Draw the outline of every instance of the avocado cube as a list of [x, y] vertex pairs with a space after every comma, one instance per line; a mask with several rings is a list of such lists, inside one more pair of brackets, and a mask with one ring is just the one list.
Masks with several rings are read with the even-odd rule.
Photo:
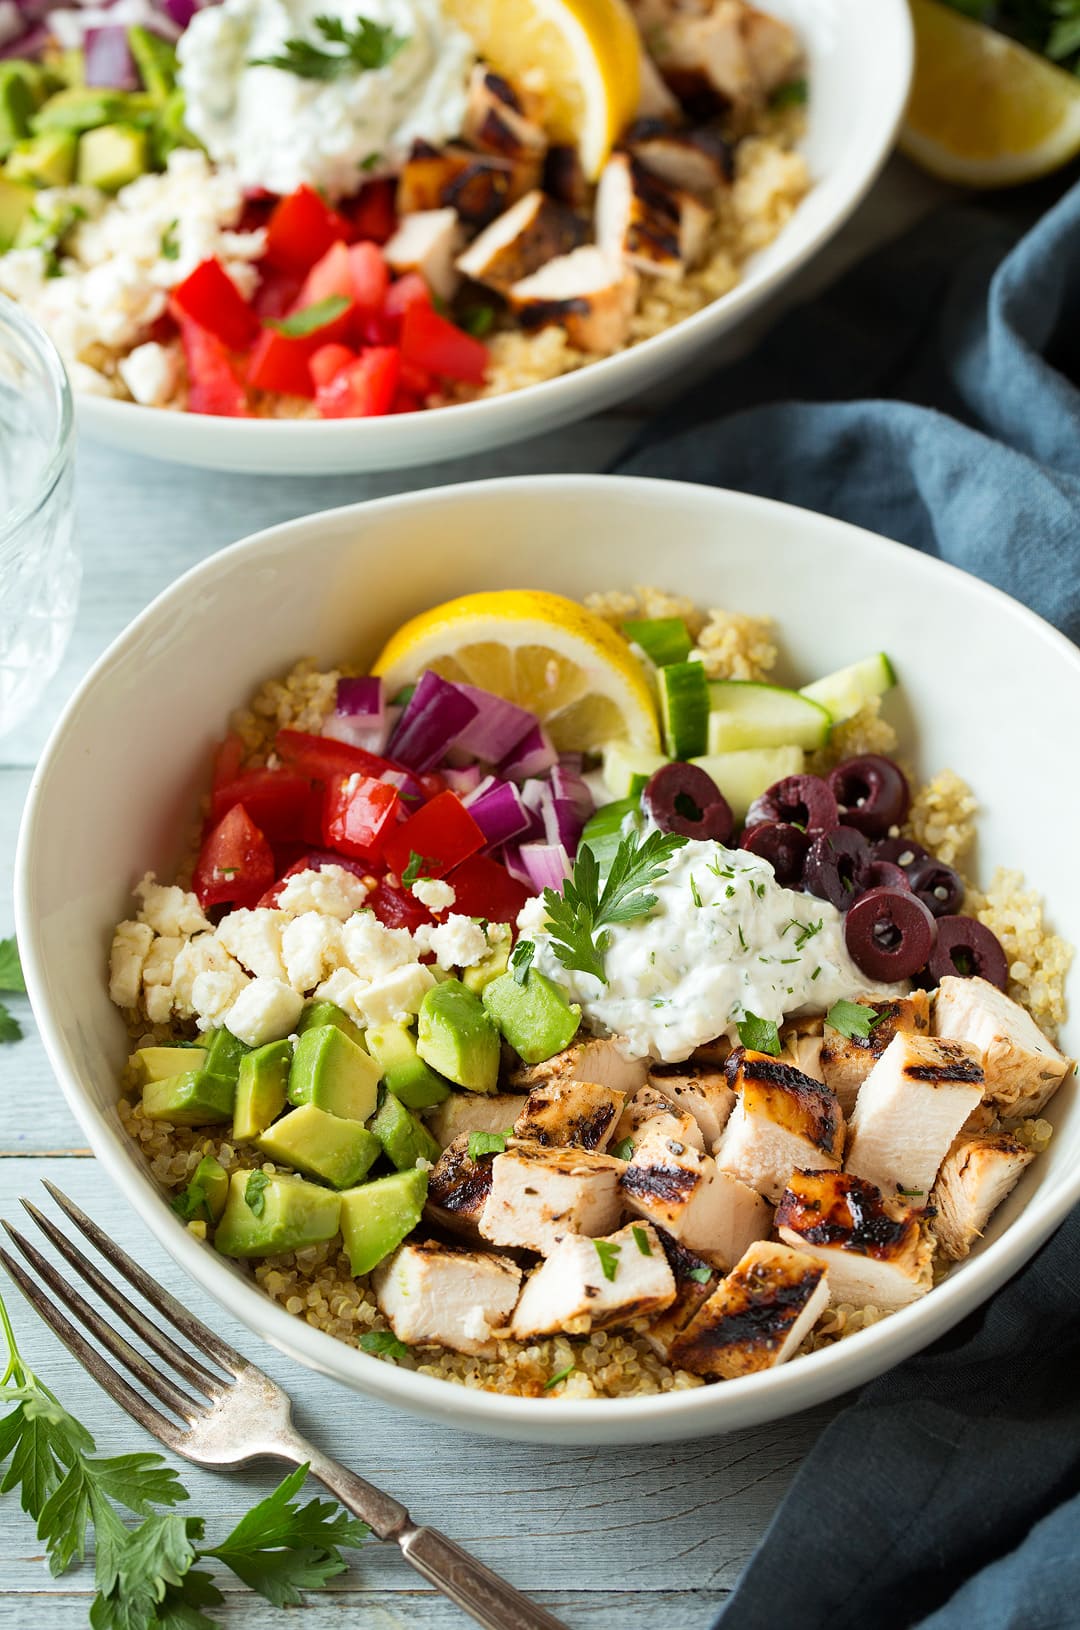
[[346, 1036], [358, 1046], [366, 1050], [364, 1030], [336, 1004], [329, 1000], [319, 999], [308, 1002], [304, 1008], [297, 1026], [297, 1032], [301, 1034], [311, 1029], [331, 1025], [343, 1031]]
[[84, 131], [110, 124], [123, 118], [127, 102], [126, 93], [106, 88], [90, 88], [79, 86], [60, 91], [47, 99], [33, 117], [32, 129], [37, 132], [61, 130], [78, 134]]
[[570, 1003], [558, 985], [534, 969], [530, 969], [524, 983], [519, 983], [513, 973], [505, 973], [485, 987], [482, 1000], [485, 1008], [505, 1038], [526, 1063], [540, 1063], [567, 1047], [578, 1029], [580, 1021], [580, 1006]]
[[367, 1037], [370, 1051], [379, 1066], [388, 1089], [409, 1109], [419, 1110], [441, 1103], [450, 1093], [450, 1086], [419, 1057], [411, 1031], [403, 1024], [393, 1022], [371, 1028]]
[[150, 167], [149, 138], [145, 131], [128, 124], [115, 123], [98, 127], [84, 133], [79, 140], [77, 156], [77, 179], [80, 184], [96, 187], [106, 192], [115, 192], [147, 171]]
[[159, 101], [164, 101], [176, 85], [177, 57], [174, 45], [159, 34], [137, 25], [127, 30], [128, 45], [146, 92]]
[[477, 963], [462, 971], [462, 983], [479, 996], [489, 982], [507, 970], [512, 943], [512, 932], [509, 924], [489, 924], [486, 931], [489, 947], [487, 954]]
[[420, 1057], [439, 1073], [456, 1084], [476, 1092], [488, 1093], [496, 1091], [501, 1050], [499, 1032], [477, 995], [456, 979], [446, 979], [427, 991], [421, 1004], [418, 1020], [417, 1050]]
[[224, 1027], [211, 1032], [201, 1067], [203, 1074], [229, 1084], [234, 1093], [238, 1081], [240, 1065], [243, 1057], [251, 1050]]
[[174, 1208], [187, 1220], [201, 1220], [212, 1223], [218, 1223], [224, 1211], [229, 1189], [229, 1175], [213, 1156], [204, 1156], [196, 1167], [189, 1184], [174, 1204]]
[[47, 46], [43, 61], [43, 67], [47, 82], [53, 92], [66, 88], [85, 86], [85, 54], [81, 48], [73, 48], [61, 51]]
[[74, 176], [76, 158], [77, 138], [74, 133], [61, 129], [44, 131], [16, 144], [5, 163], [5, 174], [8, 180], [16, 182], [28, 182], [43, 188], [61, 187], [70, 184]]
[[258, 1148], [276, 1162], [294, 1167], [305, 1175], [330, 1183], [334, 1188], [347, 1188], [360, 1182], [381, 1151], [379, 1140], [357, 1121], [340, 1118], [308, 1103], [291, 1111], [256, 1138]]
[[291, 1066], [288, 1090], [289, 1101], [296, 1106], [310, 1103], [330, 1114], [357, 1121], [366, 1121], [376, 1109], [379, 1068], [372, 1058], [335, 1025], [329, 1024], [305, 1031], [299, 1036]]
[[166, 1046], [148, 1046], [137, 1050], [132, 1056], [130, 1062], [136, 1072], [140, 1084], [162, 1080], [201, 1067], [205, 1060], [205, 1049], [196, 1047]]
[[24, 64], [17, 62], [0, 62], [0, 157], [6, 156], [18, 142], [29, 137], [31, 133], [30, 121], [36, 108], [36, 99], [29, 77], [24, 71]]
[[287, 1040], [280, 1040], [266, 1045], [246, 1054], [240, 1062], [234, 1107], [233, 1136], [236, 1140], [249, 1141], [258, 1137], [282, 1112], [285, 1106], [289, 1074], [292, 1058], [292, 1044]]
[[439, 1159], [442, 1149], [423, 1123], [388, 1090], [378, 1112], [370, 1122], [370, 1129], [393, 1165], [400, 1171], [415, 1167], [418, 1157], [433, 1163]]
[[398, 1246], [420, 1221], [427, 1193], [428, 1179], [426, 1172], [414, 1167], [372, 1181], [360, 1187], [347, 1190], [341, 1196], [341, 1229], [353, 1276], [366, 1275]]
[[143, 1114], [150, 1120], [165, 1121], [178, 1125], [199, 1126], [232, 1120], [235, 1084], [217, 1077], [208, 1076], [204, 1070], [194, 1070], [162, 1080], [147, 1082], [142, 1091]]
[[340, 1198], [336, 1192], [306, 1181], [302, 1178], [242, 1170], [232, 1173], [225, 1210], [215, 1232], [214, 1245], [221, 1254], [238, 1258], [261, 1257], [309, 1246], [333, 1238], [340, 1228]]
[[34, 198], [33, 187], [12, 182], [0, 174], [0, 254], [6, 253], [15, 243], [20, 228], [32, 209]]

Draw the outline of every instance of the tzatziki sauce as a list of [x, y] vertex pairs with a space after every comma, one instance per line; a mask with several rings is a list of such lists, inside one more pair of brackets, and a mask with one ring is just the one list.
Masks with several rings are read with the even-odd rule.
[[826, 901], [779, 886], [769, 862], [746, 851], [728, 849], [714, 841], [688, 840], [674, 855], [665, 875], [649, 887], [658, 902], [648, 915], [606, 928], [605, 984], [591, 974], [565, 968], [552, 949], [542, 897], [528, 901], [518, 918], [519, 933], [537, 946], [533, 966], [555, 981], [580, 1008], [590, 1029], [620, 1038], [629, 1056], [682, 1061], [697, 1047], [723, 1034], [738, 1040], [737, 1025], [750, 1015], [779, 1024], [788, 1016], [804, 1011], [826, 1011], [835, 1001], [862, 993], [894, 996], [900, 987], [877, 985], [860, 972], [845, 950], [842, 913]]

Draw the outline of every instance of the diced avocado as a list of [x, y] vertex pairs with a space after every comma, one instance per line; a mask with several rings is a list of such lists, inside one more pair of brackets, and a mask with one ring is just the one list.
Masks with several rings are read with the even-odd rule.
[[127, 103], [127, 95], [117, 90], [76, 86], [61, 91], [46, 100], [33, 118], [32, 127], [35, 132], [62, 130], [78, 133], [123, 120]]
[[212, 1156], [203, 1156], [193, 1174], [190, 1186], [201, 1191], [206, 1208], [209, 1213], [209, 1221], [216, 1224], [224, 1213], [229, 1190], [229, 1176], [217, 1160]]
[[207, 1075], [204, 1070], [195, 1070], [145, 1084], [142, 1093], [143, 1113], [148, 1119], [182, 1125], [197, 1126], [232, 1120], [235, 1083]]
[[420, 1110], [437, 1104], [450, 1095], [450, 1086], [419, 1057], [411, 1031], [404, 1024], [388, 1023], [369, 1030], [367, 1038], [371, 1052], [379, 1067], [388, 1089], [409, 1109]]
[[71, 183], [75, 170], [77, 139], [75, 133], [62, 129], [49, 129], [17, 144], [8, 157], [5, 166], [5, 175], [10, 181], [31, 183], [44, 188], [62, 187]]
[[169, 154], [178, 148], [196, 148], [200, 145], [197, 139], [188, 129], [185, 123], [185, 102], [182, 90], [177, 87], [158, 108], [152, 129], [153, 152], [155, 165], [163, 168]]
[[470, 990], [479, 995], [488, 983], [507, 970], [512, 942], [512, 932], [509, 924], [489, 924], [486, 930], [489, 950], [479, 962], [462, 971], [462, 981]]
[[36, 98], [29, 78], [19, 62], [0, 62], [0, 157], [6, 156], [17, 143], [29, 137], [31, 132], [30, 120], [36, 109]]
[[580, 1024], [580, 1006], [570, 1003], [558, 985], [535, 969], [529, 969], [524, 983], [519, 983], [514, 973], [506, 973], [487, 986], [483, 995], [484, 1006], [504, 1037], [526, 1063], [538, 1063], [551, 1057], [569, 1045]]
[[294, 1176], [278, 1175], [269, 1178], [265, 1173], [244, 1170], [232, 1173], [226, 1207], [215, 1233], [214, 1245], [220, 1253], [237, 1258], [261, 1257], [312, 1245], [333, 1238], [340, 1226], [340, 1198], [336, 1192]]
[[149, 167], [149, 139], [146, 132], [128, 124], [114, 123], [85, 132], [79, 140], [77, 159], [77, 179], [80, 184], [97, 187], [104, 191], [117, 191], [147, 171]]
[[251, 1049], [223, 1027], [211, 1033], [201, 1068], [204, 1075], [228, 1084], [233, 1094], [237, 1085], [241, 1060]]
[[175, 46], [163, 37], [140, 26], [133, 26], [127, 30], [128, 44], [145, 90], [156, 99], [163, 101], [172, 91], [176, 83], [177, 59]]
[[201, 1066], [205, 1059], [205, 1050], [197, 1047], [165, 1046], [148, 1046], [137, 1050], [132, 1056], [130, 1062], [136, 1073], [140, 1084], [152, 1081], [163, 1080]]
[[19, 231], [33, 205], [34, 193], [31, 187], [8, 181], [4, 176], [0, 174], [0, 254], [7, 252], [15, 242]]
[[241, 1060], [234, 1104], [233, 1139], [250, 1141], [258, 1137], [281, 1113], [285, 1106], [293, 1048], [287, 1039], [265, 1045], [245, 1055]]
[[309, 1103], [291, 1111], [255, 1139], [259, 1149], [273, 1160], [294, 1167], [305, 1175], [330, 1183], [335, 1188], [349, 1187], [360, 1182], [382, 1150], [377, 1138], [356, 1120], [342, 1119]]
[[476, 994], [456, 979], [447, 979], [427, 991], [419, 1010], [417, 1048], [421, 1058], [449, 1080], [472, 1091], [488, 1093], [496, 1090], [501, 1049], [498, 1031]]
[[419, 1157], [434, 1163], [441, 1155], [441, 1148], [423, 1123], [396, 1098], [394, 1094], [388, 1091], [378, 1112], [370, 1122], [370, 1129], [393, 1165], [400, 1171], [414, 1168]]
[[425, 1171], [412, 1167], [346, 1191], [341, 1196], [341, 1229], [352, 1273], [357, 1276], [367, 1274], [398, 1246], [419, 1222], [427, 1194], [428, 1179]]
[[321, 999], [308, 1002], [304, 1008], [297, 1026], [297, 1032], [301, 1034], [311, 1029], [331, 1025], [341, 1030], [350, 1040], [363, 1049], [367, 1051], [363, 1029], [336, 1004], [328, 1000]]
[[79, 48], [73, 48], [61, 51], [51, 46], [46, 48], [42, 64], [46, 79], [52, 91], [85, 85], [85, 53]]
[[375, 1110], [380, 1072], [377, 1063], [338, 1027], [329, 1023], [303, 1032], [297, 1042], [289, 1078], [288, 1099], [295, 1106], [310, 1103], [331, 1114], [347, 1119], [366, 1121]]

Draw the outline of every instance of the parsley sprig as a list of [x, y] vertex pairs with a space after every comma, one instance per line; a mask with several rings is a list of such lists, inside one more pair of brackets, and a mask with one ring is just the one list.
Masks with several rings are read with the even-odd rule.
[[[0, 1298], [0, 1320], [8, 1350], [7, 1367], [0, 1382], [0, 1464], [6, 1464], [0, 1492], [18, 1491], [23, 1508], [36, 1524], [54, 1577], [85, 1558], [89, 1531], [93, 1530], [96, 1595], [90, 1611], [91, 1630], [212, 1630], [218, 1622], [203, 1610], [222, 1605], [225, 1597], [199, 1562], [214, 1558], [275, 1606], [300, 1605], [302, 1590], [318, 1590], [347, 1568], [341, 1549], [359, 1547], [369, 1530], [334, 1502], [315, 1499], [302, 1506], [293, 1503], [309, 1472], [306, 1465], [297, 1468], [266, 1498], [253, 1507], [219, 1545], [203, 1546], [205, 1521], [170, 1510], [190, 1497], [174, 1470], [154, 1451], [99, 1458], [91, 1432], [68, 1412], [21, 1356], [5, 1305]], [[133, 1528], [125, 1518], [125, 1512], [142, 1520]]]
[[[407, 43], [407, 36], [397, 34], [391, 26], [360, 16], [352, 28], [341, 19], [320, 14], [314, 20], [315, 29], [323, 37], [321, 42], [298, 37], [288, 38], [280, 54], [251, 60], [249, 65], [270, 67], [310, 80], [329, 81], [387, 66]], [[328, 50], [327, 46], [341, 48]]]
[[[21, 994], [25, 992], [26, 988], [17, 946], [14, 936], [0, 940], [0, 992]], [[21, 1024], [0, 1001], [0, 1043], [18, 1041], [22, 1035]]]
[[872, 1030], [883, 1018], [884, 1014], [878, 1013], [868, 1005], [840, 999], [826, 1013], [826, 1023], [846, 1038], [868, 1039]]
[[601, 892], [599, 865], [591, 848], [584, 844], [579, 850], [571, 877], [566, 881], [562, 895], [548, 887], [543, 896], [553, 952], [566, 969], [583, 971], [607, 983], [603, 957], [607, 948], [604, 928], [648, 915], [658, 901], [648, 887], [662, 876], [675, 852], [688, 841], [680, 834], [653, 831], [641, 842], [637, 833], [630, 833], [619, 843]]

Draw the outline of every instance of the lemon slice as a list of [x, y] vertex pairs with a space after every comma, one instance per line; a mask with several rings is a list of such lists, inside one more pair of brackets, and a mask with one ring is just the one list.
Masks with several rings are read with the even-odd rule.
[[1011, 185], [1039, 177], [1062, 165], [1080, 152], [1080, 81], [1012, 40], [932, 0], [910, 0], [916, 36], [915, 78], [900, 140], [901, 149], [934, 175], [966, 186], [991, 187]]
[[392, 636], [373, 666], [392, 694], [430, 668], [449, 680], [470, 683], [518, 704], [536, 715], [560, 751], [591, 752], [610, 740], [624, 740], [639, 748], [657, 749], [659, 742], [656, 710], [644, 672], [625, 641], [608, 624], [581, 605], [549, 592], [510, 590], [470, 594], [440, 605], [408, 621]]
[[595, 180], [620, 133], [636, 114], [640, 84], [640, 43], [637, 28], [624, 0], [444, 0], [446, 12], [472, 37], [481, 55], [498, 71], [514, 81], [530, 71], [543, 75], [548, 108], [545, 122], [557, 139], [577, 145], [587, 176]]

